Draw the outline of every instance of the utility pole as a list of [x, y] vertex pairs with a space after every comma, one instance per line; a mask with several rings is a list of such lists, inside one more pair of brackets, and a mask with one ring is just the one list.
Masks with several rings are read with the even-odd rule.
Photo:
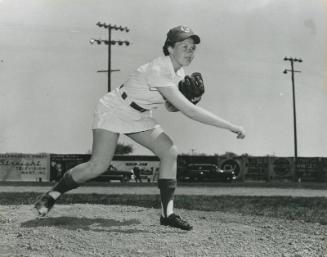
[[98, 22], [97, 21], [96, 25], [101, 28], [107, 29], [108, 33], [108, 40], [97, 39], [91, 38], [89, 42], [92, 44], [97, 43], [98, 45], [103, 44], [108, 45], [108, 70], [100, 70], [97, 72], [108, 72], [108, 92], [111, 91], [111, 72], [119, 71], [118, 69], [112, 70], [111, 67], [111, 45], [116, 45], [120, 46], [124, 45], [129, 46], [130, 42], [128, 41], [116, 40], [112, 40], [111, 37], [112, 30], [117, 30], [124, 31], [128, 33], [129, 29], [125, 27], [114, 25]]
[[294, 70], [294, 63], [297, 62], [302, 62], [302, 59], [300, 59], [289, 57], [290, 58], [286, 57], [285, 56], [284, 61], [290, 61], [291, 65], [291, 70], [287, 69], [285, 69], [283, 73], [286, 74], [289, 72], [293, 73], [292, 74], [291, 78], [292, 80], [292, 84], [293, 102], [293, 114], [294, 132], [294, 150], [295, 164], [295, 168], [296, 166], [298, 154], [297, 147], [297, 133], [296, 110], [295, 91], [295, 82], [294, 73], [298, 72], [298, 73], [302, 72], [298, 70]]

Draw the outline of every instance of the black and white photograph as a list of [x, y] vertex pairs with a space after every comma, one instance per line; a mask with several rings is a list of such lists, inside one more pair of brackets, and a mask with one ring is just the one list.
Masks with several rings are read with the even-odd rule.
[[327, 138], [324, 134], [327, 126], [327, 0], [215, 0], [0, 0], [0, 257], [323, 257], [327, 257]]

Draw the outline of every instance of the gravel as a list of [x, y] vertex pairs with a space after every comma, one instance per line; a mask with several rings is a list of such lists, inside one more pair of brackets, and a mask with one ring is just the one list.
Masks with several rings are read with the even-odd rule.
[[159, 225], [160, 210], [158, 209], [129, 206], [81, 204], [56, 205], [47, 218], [37, 219], [35, 213], [30, 205], [16, 205], [0, 206], [0, 257], [82, 257], [103, 256], [126, 257], [131, 256], [148, 257], [198, 257], [202, 256], [225, 257], [327, 257], [327, 226], [318, 224], [264, 217], [236, 215], [222, 212], [188, 211], [181, 209], [174, 210], [194, 226], [192, 231], [188, 232]]

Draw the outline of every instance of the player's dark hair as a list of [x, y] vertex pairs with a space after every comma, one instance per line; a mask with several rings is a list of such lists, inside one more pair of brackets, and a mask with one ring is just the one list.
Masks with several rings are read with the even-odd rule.
[[165, 56], [168, 56], [169, 54], [168, 47], [173, 47], [175, 46], [175, 42], [172, 42], [168, 40], [166, 40], [163, 47], [163, 52]]

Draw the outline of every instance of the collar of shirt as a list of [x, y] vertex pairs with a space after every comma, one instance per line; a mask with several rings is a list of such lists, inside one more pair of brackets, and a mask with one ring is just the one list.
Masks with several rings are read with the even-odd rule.
[[180, 68], [175, 72], [172, 61], [170, 57], [171, 56], [165, 56], [166, 60], [168, 63], [169, 68], [172, 74], [176, 74], [178, 76], [182, 78], [186, 75], [185, 74], [183, 67]]

